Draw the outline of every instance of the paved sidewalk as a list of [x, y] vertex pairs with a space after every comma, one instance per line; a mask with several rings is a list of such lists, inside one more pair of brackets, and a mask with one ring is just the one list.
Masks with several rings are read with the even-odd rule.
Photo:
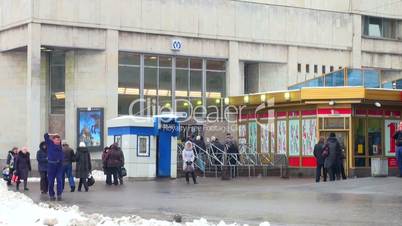
[[[267, 178], [242, 178], [229, 181], [224, 181], [214, 178], [200, 178], [198, 185], [186, 185], [183, 179], [133, 182], [128, 182], [121, 186], [114, 186], [108, 187], [99, 181], [87, 192], [76, 193], [65, 192], [63, 205], [77, 205], [86, 213], [101, 213], [108, 216], [117, 216], [138, 215], [145, 218], [152, 218], [170, 220], [174, 214], [182, 214], [186, 221], [196, 218], [204, 217], [210, 221], [224, 220], [228, 223], [233, 222], [255, 224], [265, 221], [269, 221], [273, 225], [401, 225], [402, 219], [402, 179], [394, 177], [382, 178], [365, 178], [342, 181], [321, 183], [316, 184], [312, 179], [281, 179], [271, 177]], [[39, 183], [30, 183], [31, 190], [27, 193], [35, 202], [46, 201], [47, 198], [39, 195]]]

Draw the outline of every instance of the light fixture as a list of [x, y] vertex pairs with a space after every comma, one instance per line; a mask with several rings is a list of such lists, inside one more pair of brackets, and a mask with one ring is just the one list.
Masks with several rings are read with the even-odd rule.
[[266, 100], [266, 95], [264, 94], [263, 93], [260, 97], [261, 102], [264, 103]]
[[290, 94], [291, 93], [288, 92], [284, 93], [284, 96], [285, 100], [289, 101], [290, 99]]
[[329, 102], [328, 104], [331, 106], [334, 106], [336, 102], [332, 100], [330, 101]]
[[164, 106], [167, 108], [170, 108], [171, 104], [170, 103], [166, 103]]
[[56, 98], [56, 99], [60, 100], [61, 99], [65, 99], [65, 93], [63, 92], [58, 92], [54, 93], [54, 94]]
[[196, 105], [202, 105], [202, 101], [200, 100], [199, 99], [196, 103], [198, 104]]
[[188, 102], [184, 102], [183, 104], [184, 106], [188, 106], [189, 105]]
[[225, 105], [229, 105], [229, 98], [227, 96], [224, 100]]
[[215, 102], [217, 104], [221, 103], [220, 102], [220, 99], [216, 99]]
[[382, 106], [381, 103], [380, 104], [377, 100], [375, 103], [374, 101], [374, 106], [378, 107], [379, 108]]
[[244, 100], [243, 100], [245, 104], [248, 104], [249, 102], [249, 97], [247, 94], [245, 97], [244, 95]]

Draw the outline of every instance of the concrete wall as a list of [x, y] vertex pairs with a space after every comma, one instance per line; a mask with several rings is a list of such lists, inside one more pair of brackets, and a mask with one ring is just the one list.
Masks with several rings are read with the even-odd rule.
[[0, 30], [10, 27], [18, 25], [22, 23], [25, 23], [31, 18], [32, 0], [1, 0], [0, 3]]
[[[261, 63], [259, 66], [260, 70], [259, 77], [259, 92], [271, 91], [282, 90], [286, 90], [289, 85], [289, 79], [287, 78], [288, 70], [287, 65], [285, 64], [265, 63]], [[277, 79], [280, 78], [282, 79]]]
[[0, 105], [2, 109], [0, 112], [0, 149], [1, 159], [4, 159], [6, 155], [6, 151], [10, 150], [14, 146], [21, 147], [26, 145], [26, 108], [26, 86], [27, 64], [26, 51], [14, 51], [12, 52], [0, 53]]

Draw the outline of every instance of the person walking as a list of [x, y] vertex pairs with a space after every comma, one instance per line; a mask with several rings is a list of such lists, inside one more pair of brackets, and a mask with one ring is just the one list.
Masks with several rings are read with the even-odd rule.
[[402, 120], [399, 124], [398, 129], [395, 134], [394, 133], [393, 139], [395, 139], [395, 143], [397, 147], [396, 148], [396, 155], [399, 171], [399, 177], [402, 177]]
[[49, 186], [48, 188], [50, 200], [52, 201], [56, 200], [55, 196], [54, 185], [56, 178], [57, 184], [57, 200], [60, 201], [62, 200], [62, 194], [63, 190], [62, 186], [63, 182], [63, 162], [64, 156], [61, 144], [61, 140], [59, 134], [51, 134], [45, 133], [44, 138], [47, 146], [48, 162], [48, 171], [47, 169]]
[[9, 168], [9, 174], [7, 181], [7, 185], [10, 186], [12, 185], [11, 180], [12, 182], [12, 176], [14, 172], [15, 168], [15, 159], [18, 153], [18, 147], [13, 147], [8, 153], [6, 162], [7, 166], [5, 166]]
[[92, 169], [91, 160], [90, 154], [84, 142], [80, 142], [79, 145], [76, 156], [76, 177], [79, 178], [79, 183], [77, 191], [81, 193], [81, 189], [83, 185], [85, 190], [87, 193], [89, 188], [88, 185], [88, 177], [91, 172]]
[[237, 173], [237, 165], [239, 152], [238, 147], [230, 133], [227, 133], [225, 142], [225, 146], [227, 151], [228, 156], [228, 160], [230, 167], [230, 175], [232, 178], [236, 177]]
[[111, 178], [111, 172], [107, 164], [107, 161], [108, 155], [110, 151], [110, 147], [105, 147], [102, 154], [102, 165], [104, 173], [106, 176], [106, 183], [108, 186], [108, 178]]
[[40, 186], [41, 194], [47, 194], [48, 190], [48, 176], [47, 172], [48, 166], [48, 158], [46, 142], [42, 141], [39, 146], [39, 150], [37, 152], [36, 157], [38, 164], [38, 171], [40, 175]]
[[195, 157], [195, 155], [193, 149], [193, 144], [190, 140], [185, 143], [185, 147], [182, 153], [183, 165], [183, 170], [185, 173], [186, 181], [188, 185], [189, 183], [189, 175], [191, 174], [194, 184], [197, 184], [196, 180], [194, 163]]
[[200, 171], [203, 173], [205, 172], [205, 168], [204, 153], [206, 150], [206, 146], [204, 140], [202, 136], [198, 135], [195, 140], [194, 142], [195, 146], [196, 156], [195, 162], [196, 161], [198, 166], [199, 166]]
[[328, 150], [328, 156], [325, 160], [324, 162], [324, 166], [327, 170], [329, 174], [330, 180], [330, 181], [334, 181], [337, 172], [338, 164], [341, 153], [341, 146], [339, 142], [336, 137], [335, 133], [331, 132], [327, 140]]
[[121, 168], [124, 163], [124, 157], [123, 153], [117, 144], [111, 144], [110, 149], [106, 159], [107, 165], [110, 171], [110, 173], [107, 177], [106, 182], [107, 185], [112, 185], [112, 176], [113, 178], [113, 182], [114, 186], [119, 184], [119, 180]]
[[75, 191], [75, 183], [72, 171], [72, 164], [75, 160], [75, 156], [74, 151], [73, 149], [69, 147], [68, 143], [64, 142], [63, 141], [62, 148], [64, 156], [63, 165], [63, 189], [64, 191], [65, 181], [65, 177], [67, 176], [70, 187], [70, 191], [73, 192]]
[[27, 147], [23, 147], [18, 153], [18, 154], [15, 160], [15, 175], [19, 177], [18, 178], [16, 185], [16, 190], [19, 191], [19, 186], [21, 182], [19, 181], [23, 180], [24, 186], [24, 190], [27, 191], [29, 190], [27, 186], [27, 181], [29, 172], [33, 169], [31, 169], [30, 155]]
[[327, 171], [324, 165], [325, 160], [328, 155], [328, 151], [327, 147], [329, 147], [325, 145], [325, 139], [324, 137], [320, 137], [319, 142], [315, 145], [314, 150], [314, 156], [316, 159], [316, 166], [317, 164], [316, 171], [316, 181], [317, 183], [320, 182], [321, 174], [321, 170], [322, 168], [323, 176], [323, 181], [326, 182], [327, 180]]

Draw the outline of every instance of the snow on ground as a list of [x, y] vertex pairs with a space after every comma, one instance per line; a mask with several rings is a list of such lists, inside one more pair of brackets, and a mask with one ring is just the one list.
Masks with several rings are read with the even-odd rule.
[[[177, 223], [152, 219], [149, 220], [134, 216], [115, 218], [106, 217], [99, 214], [86, 214], [80, 211], [78, 206], [65, 207], [60, 205], [56, 202], [35, 204], [29, 197], [19, 192], [9, 191], [5, 181], [0, 181], [0, 226], [23, 226], [28, 225], [33, 226], [46, 225], [69, 226], [130, 226], [134, 225], [143, 226], [213, 226], [227, 226], [223, 221], [217, 224], [210, 223], [206, 220], [202, 218], [194, 221], [181, 224]], [[270, 226], [268, 222], [260, 223], [260, 226]], [[229, 224], [234, 226], [237, 224]]]

